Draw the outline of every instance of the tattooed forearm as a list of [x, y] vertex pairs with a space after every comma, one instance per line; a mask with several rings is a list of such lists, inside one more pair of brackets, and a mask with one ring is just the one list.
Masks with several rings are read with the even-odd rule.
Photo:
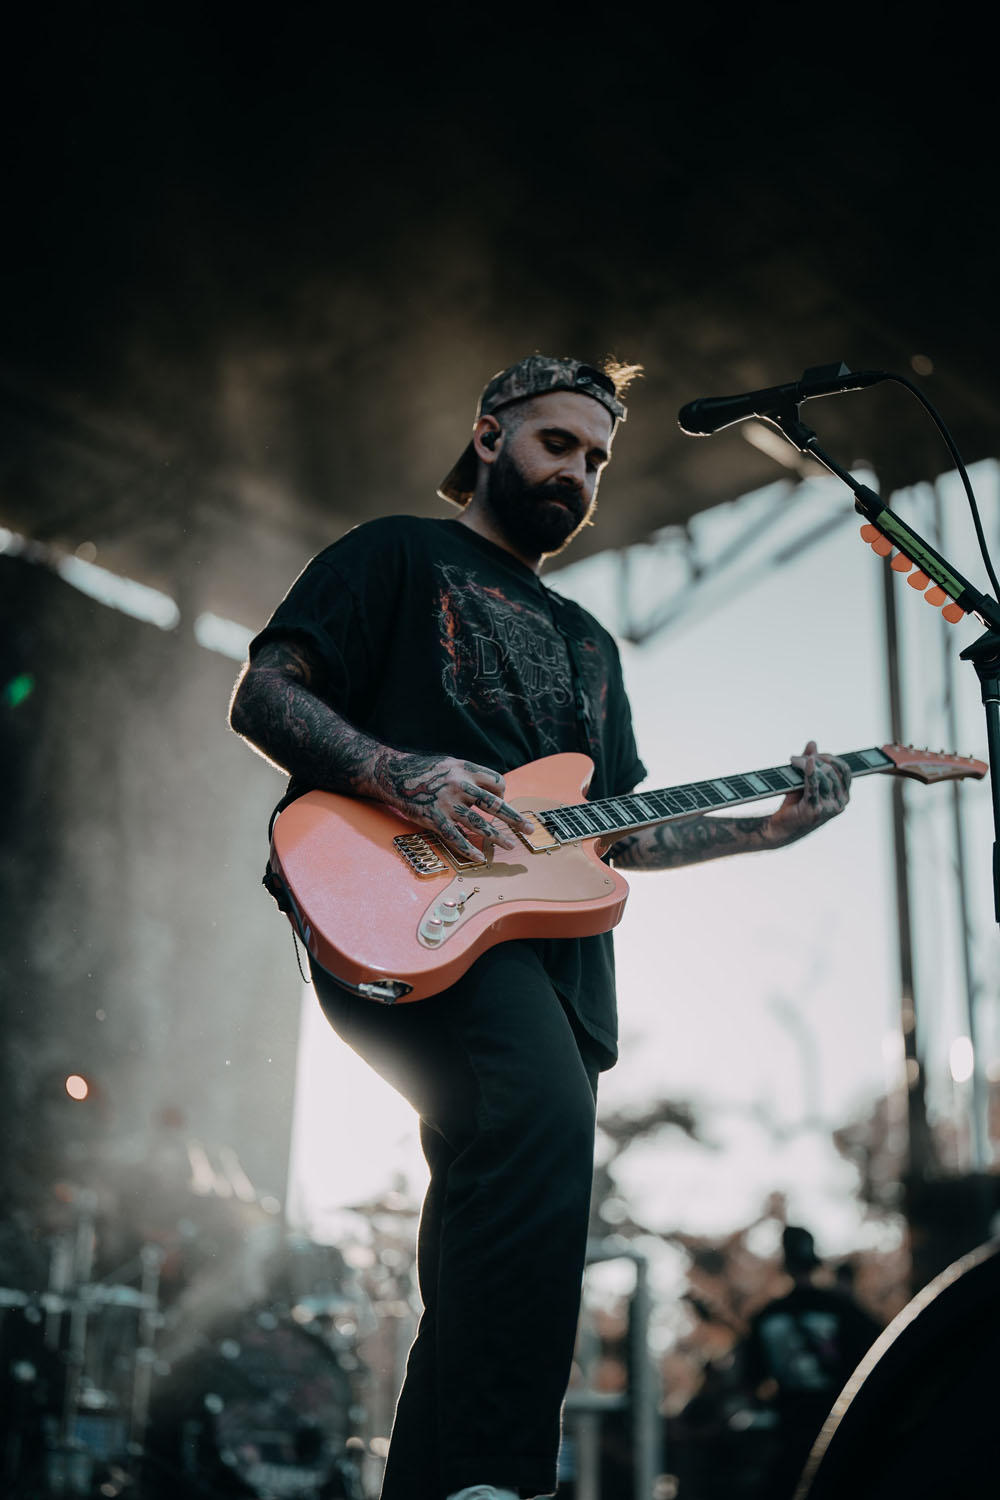
[[610, 849], [611, 861], [625, 869], [644, 870], [671, 869], [739, 853], [782, 848], [811, 833], [841, 813], [848, 802], [851, 776], [849, 765], [838, 757], [818, 753], [815, 741], [810, 741], [801, 757], [792, 757], [792, 764], [803, 771], [802, 791], [790, 792], [773, 814], [757, 818], [701, 817], [658, 825], [625, 837]]
[[419, 825], [434, 830], [466, 858], [479, 860], [488, 840], [510, 849], [517, 845], [509, 829], [528, 833], [532, 824], [503, 799], [504, 779], [497, 771], [460, 759], [397, 749], [367, 735], [339, 715], [322, 696], [323, 683], [318, 664], [299, 646], [273, 642], [262, 649], [237, 686], [230, 712], [230, 724], [264, 756], [308, 786], [379, 800]]
[[255, 666], [244, 677], [234, 698], [229, 720], [234, 730], [276, 766], [309, 784], [322, 789], [364, 794], [374, 760], [382, 747], [349, 724], [300, 679], [277, 666]]
[[320, 667], [307, 647], [293, 641], [267, 643], [238, 682], [230, 709], [230, 725], [269, 761], [307, 784], [323, 789], [373, 796], [371, 781], [374, 765], [385, 746], [356, 729], [330, 706], [322, 696], [325, 683]]
[[698, 817], [686, 821], [664, 824], [629, 835], [612, 847], [609, 857], [617, 867], [635, 870], [664, 870], [677, 868], [737, 853], [774, 848], [776, 843], [766, 836], [767, 818], [734, 818]]

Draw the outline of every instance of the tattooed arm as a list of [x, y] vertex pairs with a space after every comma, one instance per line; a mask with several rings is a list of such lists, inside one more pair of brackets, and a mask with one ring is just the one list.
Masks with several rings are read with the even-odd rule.
[[504, 801], [504, 778], [491, 769], [450, 757], [413, 753], [395, 749], [355, 728], [329, 705], [323, 695], [326, 682], [321, 661], [308, 645], [292, 639], [266, 643], [238, 681], [230, 708], [230, 725], [269, 761], [312, 787], [380, 800], [418, 825], [440, 834], [463, 857], [478, 859], [486, 837], [511, 850], [518, 846], [507, 827], [529, 832], [532, 824]]
[[612, 863], [624, 869], [644, 870], [671, 869], [739, 853], [779, 848], [798, 840], [841, 812], [848, 802], [851, 773], [845, 762], [833, 756], [818, 754], [815, 742], [809, 741], [802, 756], [793, 756], [790, 762], [804, 772], [803, 787], [787, 795], [780, 806], [771, 816], [744, 818], [702, 816], [642, 830], [623, 839], [609, 850]]

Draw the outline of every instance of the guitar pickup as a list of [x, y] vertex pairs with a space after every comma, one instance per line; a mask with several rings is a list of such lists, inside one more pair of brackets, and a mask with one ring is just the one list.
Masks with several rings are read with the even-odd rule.
[[541, 852], [560, 847], [559, 842], [541, 822], [537, 814], [532, 814], [534, 821], [534, 828], [530, 834], [526, 834], [519, 829], [515, 830], [518, 838], [529, 848], [534, 852]]

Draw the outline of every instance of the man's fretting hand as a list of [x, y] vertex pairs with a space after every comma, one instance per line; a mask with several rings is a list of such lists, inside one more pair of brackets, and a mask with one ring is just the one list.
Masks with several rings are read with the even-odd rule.
[[803, 773], [804, 780], [801, 788], [789, 793], [775, 813], [768, 819], [762, 833], [777, 844], [788, 844], [806, 835], [843, 811], [849, 799], [851, 772], [845, 761], [837, 757], [818, 753], [816, 742], [810, 740], [801, 756], [791, 756], [791, 764]]
[[388, 750], [376, 760], [372, 780], [381, 800], [415, 824], [436, 833], [462, 858], [479, 862], [487, 839], [508, 850], [519, 847], [510, 829], [528, 833], [534, 825], [504, 800], [505, 784], [501, 774], [469, 761]]

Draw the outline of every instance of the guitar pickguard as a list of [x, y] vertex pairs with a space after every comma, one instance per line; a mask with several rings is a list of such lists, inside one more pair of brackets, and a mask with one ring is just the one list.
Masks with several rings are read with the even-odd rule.
[[[470, 920], [493, 908], [497, 915], [512, 901], [569, 904], [605, 898], [615, 883], [604, 865], [594, 855], [592, 845], [570, 844], [531, 850], [526, 843], [522, 848], [510, 851], [495, 847], [490, 861], [456, 876], [443, 891], [440, 887], [418, 923], [418, 940], [424, 948], [440, 948]], [[514, 803], [518, 810], [529, 814], [546, 810], [550, 804], [541, 799], [519, 798]]]

